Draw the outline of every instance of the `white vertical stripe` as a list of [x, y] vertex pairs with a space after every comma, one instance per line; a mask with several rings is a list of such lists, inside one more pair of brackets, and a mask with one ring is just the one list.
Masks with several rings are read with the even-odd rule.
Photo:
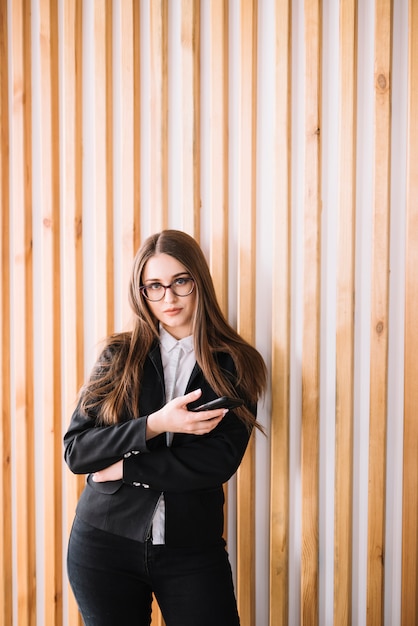
[[[66, 186], [66, 158], [65, 151], [67, 140], [65, 122], [65, 93], [64, 36], [64, 0], [57, 0], [58, 16], [58, 68], [59, 126], [59, 156], [60, 168], [59, 172], [60, 184], [59, 197], [60, 209], [60, 265], [61, 271], [60, 280], [65, 292], [67, 287], [65, 276], [66, 249], [65, 242], [68, 237], [66, 233], [67, 222], [65, 214], [66, 208], [65, 194]], [[61, 356], [62, 372], [62, 384], [61, 425], [62, 433], [65, 432], [68, 422], [68, 407], [65, 403], [68, 399], [65, 389], [66, 385], [65, 379], [68, 374], [65, 370], [66, 358], [66, 353], [68, 346], [66, 339], [66, 316], [68, 312], [66, 308], [66, 293], [63, 293], [61, 305], [61, 340], [62, 352]], [[61, 538], [64, 555], [68, 541], [66, 520], [68, 519], [67, 500], [65, 496], [65, 471], [66, 465], [62, 457], [61, 466], [63, 491], [62, 498], [62, 519]], [[61, 572], [63, 583], [62, 588], [63, 626], [68, 626], [69, 591], [66, 582], [66, 559], [63, 555]]]
[[[269, 368], [271, 363], [272, 289], [267, 287], [273, 285], [273, 238], [272, 217], [269, 211], [262, 210], [273, 203], [275, 188], [275, 131], [275, 98], [276, 90], [272, 87], [275, 83], [276, 73], [274, 0], [266, 0], [258, 4], [258, 37], [259, 49], [257, 62], [257, 145], [256, 204], [256, 320], [255, 329], [256, 347], [261, 352]], [[268, 625], [269, 617], [269, 542], [270, 460], [270, 439], [257, 431], [255, 441], [255, 466], [256, 486], [255, 495], [256, 527], [255, 540], [256, 626]], [[271, 389], [258, 407], [258, 420], [269, 432], [271, 405]]]
[[239, 203], [239, 135], [240, 105], [239, 99], [240, 87], [239, 81], [240, 63], [240, 32], [239, 28], [240, 20], [240, 6], [238, 0], [231, 0], [228, 6], [229, 11], [228, 18], [229, 27], [228, 38], [229, 77], [228, 94], [229, 107], [228, 112], [229, 139], [228, 190], [229, 196], [228, 208], [228, 249], [229, 253], [228, 264], [228, 305], [229, 321], [235, 328], [237, 321], [237, 296], [238, 218], [240, 210]]
[[183, 199], [184, 195], [183, 184], [182, 131], [183, 127], [182, 106], [182, 57], [181, 34], [181, 0], [171, 0], [168, 4], [168, 98], [170, 104], [168, 114], [168, 184], [169, 188], [168, 197], [168, 219], [170, 228], [183, 229]]
[[140, 215], [142, 240], [151, 234], [151, 214], [154, 209], [151, 205], [151, 199], [150, 178], [151, 174], [150, 167], [150, 153], [152, 140], [150, 135], [151, 123], [150, 109], [151, 97], [151, 87], [150, 48], [151, 44], [150, 39], [151, 26], [150, 21], [150, 0], [141, 0], [140, 9], [140, 73], [141, 77], [140, 92], [141, 105], [140, 134], [140, 163], [141, 171], [135, 173], [135, 176], [140, 177], [141, 209]]
[[[228, 320], [236, 329], [237, 319], [237, 248], [238, 226], [237, 216], [239, 215], [238, 198], [238, 171], [239, 157], [237, 151], [237, 146], [239, 134], [239, 116], [238, 112], [239, 102], [239, 47], [240, 43], [239, 28], [240, 9], [238, 0], [231, 0], [228, 5], [228, 47], [229, 70], [228, 99], [229, 155], [228, 173], [229, 177], [228, 186], [229, 199], [228, 224], [228, 236], [229, 240], [228, 251]], [[237, 490], [236, 476], [228, 484], [228, 545], [235, 585], [237, 572], [237, 539], [236, 535], [237, 521], [237, 510], [236, 506]]]
[[393, 3], [394, 16], [393, 41], [391, 163], [391, 199], [390, 244], [388, 366], [388, 399], [386, 472], [385, 579], [384, 610], [385, 625], [398, 626], [401, 622], [402, 543], [402, 515], [395, 514], [402, 511], [404, 398], [404, 355], [405, 269], [406, 173], [407, 138], [408, 47], [408, 0], [402, 0]]
[[353, 600], [352, 614], [354, 623], [358, 626], [366, 626], [367, 593], [368, 505], [369, 418], [370, 400], [370, 349], [371, 279], [372, 223], [373, 195], [373, 109], [374, 95], [373, 91], [374, 27], [374, 4], [363, 0], [359, 3], [358, 24], [358, 63], [357, 154], [356, 227], [355, 332], [354, 373], [353, 480], [353, 573], [352, 578]]
[[212, 190], [210, 187], [210, 183], [213, 179], [211, 175], [211, 144], [210, 140], [211, 130], [211, 118], [210, 103], [214, 96], [211, 92], [212, 87], [210, 77], [210, 59], [212, 43], [211, 38], [210, 2], [201, 2], [200, 29], [201, 56], [200, 63], [200, 141], [201, 151], [200, 155], [201, 179], [201, 212], [200, 216], [201, 224], [201, 237], [200, 244], [208, 260], [209, 260], [210, 236], [211, 224], [210, 213]]
[[291, 216], [291, 313], [290, 358], [289, 423], [289, 595], [289, 624], [300, 624], [300, 619], [301, 589], [300, 590], [302, 549], [301, 540], [302, 525], [301, 446], [302, 387], [303, 333], [303, 273], [304, 251], [303, 247], [304, 235], [304, 181], [305, 141], [304, 118], [305, 87], [304, 80], [305, 67], [304, 58], [305, 52], [304, 29], [304, 0], [296, 0], [292, 5], [292, 24], [291, 28], [292, 50], [292, 97], [291, 106], [292, 132], [291, 149], [292, 153], [291, 169], [292, 173], [291, 188], [292, 205]]

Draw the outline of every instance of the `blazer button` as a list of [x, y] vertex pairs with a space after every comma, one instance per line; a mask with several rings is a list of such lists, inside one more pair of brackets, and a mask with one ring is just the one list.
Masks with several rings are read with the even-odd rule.
[[132, 483], [134, 487], [140, 487], [141, 485], [141, 483], [139, 482], [134, 482]]
[[142, 484], [143, 488], [148, 489], [151, 487], [147, 484]]
[[124, 454], [124, 458], [129, 458], [131, 456], [131, 452], [128, 452]]

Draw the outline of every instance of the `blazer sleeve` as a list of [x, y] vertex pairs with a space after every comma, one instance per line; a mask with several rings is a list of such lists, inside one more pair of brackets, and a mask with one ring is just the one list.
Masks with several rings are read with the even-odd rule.
[[237, 470], [240, 464], [248, 444], [250, 433], [245, 425], [231, 410], [225, 416], [219, 425], [209, 434], [200, 436], [190, 435], [175, 435], [172, 447], [159, 447], [150, 454], [137, 454], [127, 455], [123, 464], [123, 481], [131, 485], [144, 484], [154, 489], [169, 492], [179, 492], [216, 487], [228, 481]]
[[73, 473], [84, 474], [101, 470], [123, 458], [126, 453], [139, 452], [144, 453], [148, 452], [146, 441], [146, 416], [133, 420], [131, 419], [115, 425], [105, 426], [97, 426], [94, 418], [86, 416], [77, 407], [73, 414], [69, 427], [64, 437], [64, 459]]

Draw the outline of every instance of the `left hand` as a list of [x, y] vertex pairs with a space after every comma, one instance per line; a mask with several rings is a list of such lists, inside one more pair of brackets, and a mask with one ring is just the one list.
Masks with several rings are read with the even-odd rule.
[[121, 480], [123, 477], [123, 459], [114, 464], [102, 470], [93, 473], [92, 478], [93, 482], [105, 482]]

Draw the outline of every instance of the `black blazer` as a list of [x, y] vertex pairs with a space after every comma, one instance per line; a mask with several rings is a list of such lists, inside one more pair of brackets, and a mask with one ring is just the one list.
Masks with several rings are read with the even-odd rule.
[[[224, 495], [222, 485], [236, 472], [246, 449], [250, 434], [246, 426], [232, 411], [228, 412], [218, 426], [208, 435], [175, 434], [170, 448], [166, 446], [165, 433], [146, 442], [146, 425], [147, 415], [161, 408], [165, 403], [164, 377], [159, 347], [156, 343], [145, 361], [140, 400], [140, 416], [135, 420], [123, 415], [119, 424], [108, 426], [97, 426], [94, 419], [81, 414], [77, 406], [64, 438], [65, 459], [71, 471], [77, 474], [88, 474], [86, 485], [77, 506], [77, 515], [86, 522], [100, 529], [142, 542], [149, 536], [154, 513], [160, 498], [164, 493], [166, 516], [165, 541], [167, 546], [192, 546], [216, 543], [222, 540]], [[187, 392], [201, 387], [202, 393], [196, 405], [214, 399], [216, 395], [204, 378], [201, 370], [196, 364], [187, 386]], [[110, 465], [123, 458], [123, 480], [103, 483], [92, 482], [91, 474]], [[228, 379], [235, 381], [235, 369], [231, 356], [218, 352], [217, 361]], [[256, 406], [248, 407], [256, 416]]]

